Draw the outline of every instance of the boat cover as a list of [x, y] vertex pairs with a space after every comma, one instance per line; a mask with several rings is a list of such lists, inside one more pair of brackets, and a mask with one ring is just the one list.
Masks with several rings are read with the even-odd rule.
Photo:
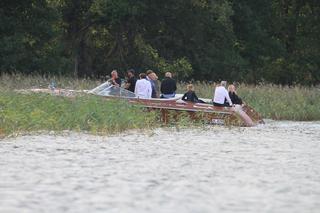
[[90, 93], [101, 96], [110, 96], [126, 98], [135, 98], [136, 96], [134, 93], [123, 88], [119, 87], [113, 85], [108, 82], [106, 82], [91, 90]]

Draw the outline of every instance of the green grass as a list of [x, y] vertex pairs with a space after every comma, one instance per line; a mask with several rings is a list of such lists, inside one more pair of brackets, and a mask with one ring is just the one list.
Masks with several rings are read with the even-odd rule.
[[25, 76], [27, 75], [16, 74], [12, 75], [4, 74], [0, 75], [0, 91], [11, 91], [17, 89], [43, 88], [48, 88], [48, 86], [52, 81], [56, 81], [57, 87], [67, 89], [74, 89], [78, 90], [91, 89], [101, 84], [101, 81], [88, 79], [82, 79], [69, 77], [55, 76], [47, 76], [31, 75]]
[[[246, 103], [251, 106], [265, 118], [277, 120], [311, 121], [316, 120], [320, 120], [320, 87], [313, 87], [291, 86], [293, 87], [266, 84], [268, 85], [259, 85], [255, 86], [251, 85], [240, 84], [237, 90], [238, 94], [244, 101]], [[213, 95], [214, 85], [202, 83], [196, 83], [194, 85], [198, 97], [208, 98], [212, 98]], [[184, 93], [186, 86], [185, 84], [179, 85], [179, 91]]]
[[130, 129], [147, 129], [156, 126], [155, 121], [156, 121], [154, 113], [145, 112], [140, 108], [130, 105], [126, 102], [122, 101], [107, 101], [99, 97], [89, 95], [74, 98], [60, 97], [44, 94], [19, 94], [12, 92], [0, 92], [0, 135], [8, 135], [14, 133], [19, 133], [43, 130], [50, 130], [59, 131], [63, 130], [82, 131], [87, 131], [91, 133], [99, 133], [108, 134], [120, 132]]
[[[121, 101], [106, 101], [105, 99], [91, 95], [85, 95], [73, 98], [53, 96], [48, 94], [21, 94], [13, 91], [16, 89], [41, 88], [47, 88], [50, 82], [54, 79], [58, 87], [62, 88], [77, 89], [91, 89], [103, 82], [87, 79], [77, 79], [65, 77], [49, 77], [14, 75], [0, 75], [0, 136], [24, 132], [44, 130], [49, 130], [60, 131], [64, 130], [81, 131], [87, 131], [93, 133], [103, 133], [107, 134], [121, 132], [130, 129], [140, 129], [151, 128], [159, 126], [158, 118], [155, 113], [146, 112], [142, 109], [138, 107], [129, 105], [125, 102]], [[238, 86], [238, 93], [246, 103], [253, 107], [266, 118], [278, 120], [288, 120], [303, 121], [320, 120], [320, 89], [316, 87], [303, 87], [299, 86], [289, 87], [283, 87], [275, 85], [262, 85], [254, 86], [242, 84]], [[195, 83], [195, 89], [198, 97], [207, 98], [212, 98], [214, 85], [202, 83]], [[186, 84], [179, 84], [178, 92], [183, 93], [186, 89]], [[185, 123], [183, 120], [175, 126], [184, 126], [183, 123], [191, 124], [187, 117]]]
[[289, 87], [284, 87], [272, 85], [264, 85], [255, 87], [249, 86], [239, 89], [239, 93], [243, 98], [247, 102], [252, 106], [265, 117], [277, 120], [286, 120], [305, 121], [320, 120], [320, 89], [315, 87], [303, 87], [299, 86]]

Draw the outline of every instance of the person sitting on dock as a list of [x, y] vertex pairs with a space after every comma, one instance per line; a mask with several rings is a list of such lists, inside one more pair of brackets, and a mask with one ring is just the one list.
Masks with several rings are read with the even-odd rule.
[[172, 78], [172, 74], [170, 72], [166, 72], [165, 74], [165, 78], [161, 83], [161, 85], [160, 90], [162, 94], [161, 98], [171, 98], [175, 97], [175, 92], [177, 89], [176, 85], [176, 81], [173, 79]]
[[118, 76], [118, 74], [117, 70], [113, 70], [111, 73], [111, 79], [109, 80], [111, 84], [117, 87], [121, 87], [121, 80]]
[[[214, 106], [225, 107], [231, 107], [233, 104], [229, 96], [229, 94], [226, 88], [225, 89], [227, 81], [221, 81], [221, 84], [216, 87], [215, 90], [214, 96], [213, 103]], [[226, 102], [225, 103], [225, 98], [228, 101]]]
[[127, 72], [128, 79], [125, 85], [125, 89], [130, 90], [128, 91], [134, 92], [137, 79], [136, 79], [135, 75], [135, 71], [133, 69], [129, 69]]
[[146, 74], [144, 73], [139, 74], [140, 80], [137, 80], [135, 87], [134, 93], [135, 93], [137, 97], [146, 99], [150, 99], [152, 94], [152, 89], [151, 84], [146, 78]]
[[205, 102], [199, 99], [198, 98], [194, 90], [194, 86], [192, 84], [188, 84], [187, 86], [187, 90], [189, 90], [183, 95], [182, 100], [195, 103], [203, 103]]
[[235, 86], [232, 84], [228, 86], [228, 88], [229, 96], [233, 104], [240, 105], [244, 104], [243, 103], [242, 99], [237, 95]]

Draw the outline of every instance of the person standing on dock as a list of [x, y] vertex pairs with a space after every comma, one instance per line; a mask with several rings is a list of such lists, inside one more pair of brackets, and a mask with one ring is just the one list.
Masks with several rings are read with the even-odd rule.
[[139, 74], [140, 80], [139, 79], [136, 83], [134, 94], [135, 93], [137, 97], [146, 99], [150, 99], [152, 95], [152, 89], [151, 84], [146, 78], [146, 74], [144, 73]]
[[[214, 94], [213, 103], [214, 106], [225, 107], [231, 107], [233, 104], [231, 100], [228, 92], [226, 88], [227, 81], [221, 81], [221, 84], [216, 87], [215, 90]], [[227, 100], [227, 102], [224, 101]]]
[[170, 72], [166, 72], [165, 74], [165, 78], [161, 83], [161, 85], [160, 90], [162, 94], [161, 98], [171, 98], [175, 97], [175, 91], [177, 90], [176, 81], [172, 78], [172, 74]]

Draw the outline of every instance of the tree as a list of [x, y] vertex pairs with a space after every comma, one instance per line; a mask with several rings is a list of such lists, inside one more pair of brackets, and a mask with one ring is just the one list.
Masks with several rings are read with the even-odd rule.
[[59, 17], [56, 10], [49, 5], [47, 1], [43, 0], [25, 0], [15, 1], [4, 0], [0, 2], [0, 70], [3, 71], [10, 72], [21, 71], [27, 73], [37, 72], [42, 73], [58, 73], [62, 72], [64, 68], [68, 67], [68, 64], [61, 53], [62, 48], [57, 41], [60, 30], [56, 28], [56, 25]]
[[316, 84], [320, 82], [320, 16], [320, 1], [316, 0], [186, 0], [165, 0], [161, 1], [139, 0], [22, 0], [11, 1], [4, 0], [0, 2], [0, 72], [9, 72], [62, 74], [83, 77], [95, 77], [104, 76], [115, 68], [123, 74], [127, 69], [133, 68], [140, 72], [151, 69], [157, 72], [160, 76], [167, 71], [175, 72], [177, 80], [203, 80], [218, 81], [224, 79], [231, 81], [241, 81], [249, 83], [268, 82], [283, 84]]

